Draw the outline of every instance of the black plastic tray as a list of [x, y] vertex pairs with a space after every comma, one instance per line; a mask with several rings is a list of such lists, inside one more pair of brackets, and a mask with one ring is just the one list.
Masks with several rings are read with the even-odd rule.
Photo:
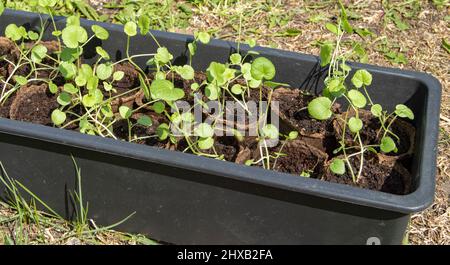
[[[178, 244], [365, 244], [368, 240], [385, 244], [400, 244], [409, 220], [409, 214], [423, 210], [431, 203], [434, 197], [438, 127], [441, 87], [438, 81], [430, 74], [352, 63], [353, 69], [366, 68], [373, 74], [373, 83], [369, 90], [374, 100], [391, 109], [398, 103], [404, 103], [413, 109], [416, 117], [414, 122], [417, 129], [412, 171], [414, 192], [400, 196], [281, 173], [165, 150], [33, 124], [4, 119], [0, 119], [0, 158], [10, 175], [16, 177], [57, 211], [69, 217], [72, 212], [67, 191], [74, 188], [75, 172], [70, 155], [74, 156], [82, 170], [84, 199], [89, 201], [89, 217], [104, 225], [115, 223], [136, 210], [135, 215], [116, 229], [125, 231], [143, 233], [155, 239]], [[323, 72], [318, 65], [318, 57], [274, 49], [257, 47], [256, 50], [273, 61], [277, 68], [276, 81], [289, 83], [293, 86], [318, 91], [322, 88]], [[200, 45], [193, 62], [195, 69], [204, 70], [212, 60], [225, 62], [236, 47], [235, 43], [212, 39], [209, 45]], [[152, 31], [159, 42], [174, 54], [176, 63], [187, 62], [187, 43], [193, 40], [192, 36], [156, 31]], [[95, 44], [100, 44], [118, 59], [123, 57], [126, 41], [122, 26], [82, 20], [82, 25], [88, 27], [98, 23], [110, 31], [110, 39], [102, 44], [98, 39]], [[39, 14], [6, 10], [0, 18], [0, 33], [11, 22], [36, 30], [40, 23]], [[157, 47], [149, 36], [138, 36], [132, 39], [131, 54], [153, 52]], [[65, 18], [57, 18], [57, 25], [63, 27]], [[241, 44], [241, 49], [244, 53], [249, 48]]]

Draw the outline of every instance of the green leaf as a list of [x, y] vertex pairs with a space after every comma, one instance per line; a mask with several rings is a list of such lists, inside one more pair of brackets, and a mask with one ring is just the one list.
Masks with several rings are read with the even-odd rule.
[[97, 54], [99, 54], [103, 59], [108, 60], [110, 59], [110, 57], [108, 53], [100, 46], [97, 46], [96, 49]]
[[353, 84], [356, 88], [360, 88], [364, 85], [367, 86], [371, 85], [372, 81], [372, 76], [367, 70], [363, 69], [356, 71], [351, 80]]
[[128, 119], [130, 118], [132, 114], [132, 110], [127, 106], [120, 106], [119, 108], [119, 112], [120, 116], [124, 119]]
[[182, 78], [186, 80], [190, 80], [194, 79], [194, 74], [195, 76], [194, 69], [189, 65], [185, 65], [183, 66], [178, 66], [174, 67], [175, 72], [179, 74]]
[[124, 76], [124, 72], [122, 71], [117, 71], [115, 72], [114, 72], [113, 76], [113, 80], [116, 81], [122, 80]]
[[103, 40], [107, 40], [109, 38], [109, 34], [107, 30], [106, 31], [103, 27], [96, 25], [92, 25], [92, 27], [91, 28], [97, 38]]
[[157, 134], [160, 140], [164, 140], [168, 137], [170, 132], [169, 129], [169, 125], [165, 123], [163, 123], [159, 125], [156, 130], [156, 134]]
[[52, 111], [51, 115], [51, 119], [53, 123], [57, 126], [58, 126], [64, 123], [66, 119], [66, 114], [60, 110], [58, 109], [56, 109]]
[[101, 80], [105, 80], [111, 77], [113, 70], [113, 66], [109, 64], [100, 64], [97, 66], [96, 73], [97, 77]]
[[112, 110], [112, 108], [110, 104], [107, 104], [102, 106], [101, 111], [105, 117], [110, 118], [111, 118], [115, 115], [114, 114]]
[[154, 80], [151, 85], [150, 87], [150, 91], [153, 99], [161, 99], [167, 101], [175, 101], [180, 99], [184, 97], [184, 95], [185, 95], [183, 90], [178, 88], [174, 88], [174, 87], [173, 83], [167, 80]]
[[5, 7], [2, 1], [0, 1], [0, 17], [4, 11]]
[[396, 104], [395, 114], [399, 116], [399, 117], [406, 118], [411, 119], [409, 120], [414, 120], [414, 114], [412, 110], [410, 108], [403, 104], [398, 104], [397, 106]]
[[57, 85], [52, 82], [49, 82], [49, 90], [52, 94], [56, 94], [58, 91], [58, 89]]
[[296, 131], [291, 131], [288, 135], [288, 139], [290, 140], [294, 140], [298, 137], [299, 133]]
[[124, 26], [124, 31], [129, 37], [133, 37], [133, 36], [137, 35], [137, 26], [135, 22], [129, 21], [131, 22], [127, 22]]
[[361, 119], [355, 117], [351, 117], [348, 122], [348, 125], [351, 132], [355, 133], [359, 132], [362, 128], [363, 127], [363, 123]]
[[73, 62], [79, 58], [82, 53], [83, 48], [73, 49], [65, 47], [62, 51], [61, 54], [61, 60], [69, 63]]
[[28, 82], [27, 78], [24, 77], [19, 75], [14, 75], [14, 79], [19, 85], [23, 86], [27, 84]]
[[342, 175], [344, 174], [346, 170], [344, 161], [343, 160], [338, 158], [334, 158], [331, 164], [330, 165], [330, 170], [335, 174]]
[[277, 127], [275, 125], [271, 124], [267, 124], [262, 128], [261, 132], [262, 136], [269, 139], [278, 139], [279, 135], [279, 131]]
[[382, 106], [379, 104], [374, 104], [371, 108], [371, 113], [376, 117], [381, 117], [382, 115]]
[[257, 44], [255, 39], [248, 39], [246, 42], [247, 45], [251, 48], [255, 47], [256, 45]]
[[87, 34], [86, 30], [80, 26], [72, 25], [69, 26], [63, 29], [62, 34], [62, 39], [65, 45], [69, 48], [75, 48], [79, 47], [79, 44], [82, 43], [86, 42], [88, 37]]
[[230, 58], [230, 62], [233, 64], [240, 64], [242, 59], [242, 57], [239, 53], [235, 53], [231, 55]]
[[71, 95], [66, 92], [63, 92], [59, 94], [57, 98], [57, 102], [62, 106], [66, 106], [70, 104], [71, 100]]
[[197, 38], [198, 36], [198, 40], [204, 44], [208, 44], [210, 41], [210, 35], [206, 32], [199, 32]]
[[253, 61], [251, 65], [251, 74], [254, 79], [259, 80], [265, 79], [266, 80], [270, 80], [274, 78], [276, 73], [275, 67], [272, 62], [268, 59], [264, 57], [259, 57]]
[[207, 99], [213, 100], [217, 100], [218, 98], [219, 93], [220, 89], [219, 87], [213, 84], [208, 84], [205, 89], [205, 95], [209, 98]]
[[83, 96], [82, 101], [82, 102], [84, 106], [90, 108], [96, 105], [101, 103], [103, 99], [103, 95], [101, 91], [99, 89], [95, 89], [91, 91], [90, 90], [89, 94]]
[[63, 90], [68, 93], [70, 94], [74, 94], [78, 92], [79, 91], [77, 87], [76, 88], [73, 84], [69, 83], [65, 83], [67, 84], [64, 84], [64, 88]]
[[312, 117], [318, 120], [325, 120], [329, 119], [332, 115], [331, 107], [332, 103], [330, 99], [326, 97], [318, 97], [314, 99], [308, 104], [308, 111], [311, 116]]
[[28, 31], [28, 35], [29, 39], [35, 41], [39, 39], [39, 34], [35, 32], [31, 31]]
[[74, 63], [64, 62], [64, 61], [60, 63], [59, 67], [59, 71], [60, 71], [64, 78], [69, 79], [73, 78], [76, 74], [77, 68]]
[[198, 141], [198, 146], [199, 148], [204, 150], [209, 149], [214, 145], [214, 139], [212, 137], [209, 137], [205, 138], [200, 138]]
[[290, 87], [290, 85], [286, 83], [282, 83], [270, 81], [266, 81], [265, 80], [264, 85], [273, 89], [277, 88], [278, 87]]
[[198, 136], [202, 138], [206, 138], [211, 137], [214, 135], [214, 129], [209, 124], [205, 123], [202, 123], [198, 125], [199, 126], [195, 128], [195, 132], [196, 136]]
[[[23, 32], [24, 28], [23, 27], [19, 27], [15, 24], [10, 24], [6, 27], [5, 32], [5, 36], [13, 41], [17, 41], [23, 38], [24, 37]], [[20, 28], [23, 28], [23, 30], [22, 29]]]
[[94, 76], [90, 76], [87, 80], [86, 88], [91, 91], [97, 89], [98, 87], [99, 80], [98, 77]]
[[163, 102], [159, 101], [153, 104], [153, 109], [156, 113], [161, 114], [163, 111], [164, 113], [165, 108], [165, 104]]
[[335, 24], [331, 23], [326, 23], [325, 27], [331, 32], [337, 35], [338, 33], [339, 35], [339, 30], [337, 26]]
[[192, 56], [194, 56], [195, 55], [197, 50], [197, 46], [195, 42], [193, 43], [189, 43], [188, 46], [189, 51]]
[[140, 34], [142, 35], [146, 35], [149, 31], [150, 29], [150, 25], [151, 21], [150, 18], [146, 15], [142, 15], [139, 17], [138, 24], [140, 30]]
[[333, 47], [331, 44], [327, 43], [321, 45], [320, 53], [320, 57], [321, 63], [319, 64], [323, 67], [327, 65], [331, 62]]
[[234, 84], [231, 88], [231, 92], [234, 94], [239, 95], [243, 93], [243, 90], [241, 85], [239, 84]]
[[383, 153], [388, 153], [394, 151], [396, 149], [396, 145], [394, 141], [391, 137], [387, 136], [386, 136], [382, 138], [380, 146], [381, 151], [385, 152]]
[[149, 116], [145, 115], [142, 115], [137, 121], [137, 123], [146, 127], [148, 127], [152, 125], [153, 124], [152, 120]]
[[45, 57], [47, 53], [47, 48], [43, 45], [39, 44], [35, 46], [34, 46], [31, 52], [31, 60], [36, 63], [40, 63]]
[[168, 63], [173, 59], [173, 55], [170, 53], [166, 47], [160, 47], [157, 49], [157, 53], [155, 56], [155, 60], [163, 65]]
[[353, 90], [348, 91], [348, 97], [353, 105], [358, 108], [363, 108], [366, 106], [367, 102], [366, 97], [359, 91], [355, 89], [351, 89]]

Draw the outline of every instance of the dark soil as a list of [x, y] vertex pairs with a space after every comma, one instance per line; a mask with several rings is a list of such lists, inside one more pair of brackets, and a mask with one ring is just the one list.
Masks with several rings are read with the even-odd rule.
[[[325, 173], [321, 179], [331, 182], [345, 184], [373, 190], [378, 190], [394, 194], [406, 194], [410, 191], [411, 183], [411, 178], [410, 174], [401, 164], [391, 161], [380, 159], [379, 155], [371, 153], [365, 153], [362, 174], [355, 184], [353, 181], [351, 175], [348, 169], [344, 175], [338, 175], [333, 173], [327, 168]], [[360, 167], [360, 155], [351, 157], [350, 159], [354, 174], [357, 175]]]
[[316, 178], [320, 177], [323, 174], [324, 164], [327, 159], [327, 154], [301, 140], [293, 140], [295, 141], [290, 141], [285, 144], [282, 150], [277, 150], [285, 155], [280, 156], [276, 161], [274, 170], [282, 172], [296, 175], [300, 175], [303, 173], [308, 173], [311, 177]]
[[9, 113], [11, 119], [15, 120], [24, 121], [45, 125], [51, 125], [51, 113], [54, 109], [58, 107], [58, 103], [56, 101], [56, 96], [50, 93], [46, 84], [43, 84], [38, 86], [36, 85], [25, 86], [20, 88], [11, 104]]
[[128, 63], [120, 63], [114, 66], [114, 71], [120, 71], [124, 72], [124, 76], [121, 80], [115, 81], [111, 84], [115, 87], [120, 88], [130, 89], [139, 86], [139, 76], [138, 72], [134, 66], [130, 63], [126, 62]]

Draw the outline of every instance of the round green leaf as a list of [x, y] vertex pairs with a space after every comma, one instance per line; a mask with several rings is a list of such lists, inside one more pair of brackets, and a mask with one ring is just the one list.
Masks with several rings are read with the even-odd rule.
[[348, 91], [348, 96], [354, 106], [358, 108], [363, 108], [366, 106], [367, 102], [366, 97], [359, 91], [355, 89], [351, 89], [353, 90]]
[[412, 110], [410, 108], [403, 104], [399, 104], [396, 106], [395, 113], [395, 114], [399, 116], [400, 117], [405, 118], [409, 118], [407, 119], [413, 120], [414, 118], [414, 114]]
[[64, 78], [69, 79], [73, 78], [75, 76], [77, 69], [77, 67], [72, 63], [66, 62], [62, 61], [59, 66], [59, 70], [63, 76]]
[[264, 78], [266, 80], [270, 80], [274, 78], [276, 73], [275, 67], [272, 62], [268, 59], [264, 57], [257, 57], [259, 58], [255, 59], [251, 65], [251, 74], [254, 79], [261, 80]]
[[351, 117], [348, 122], [348, 125], [351, 132], [355, 133], [359, 132], [362, 128], [363, 127], [363, 123], [361, 119], [355, 117]]
[[122, 71], [117, 71], [115, 72], [114, 72], [113, 76], [113, 80], [116, 81], [122, 80], [124, 76], [124, 72]]
[[214, 145], [214, 139], [212, 137], [209, 137], [205, 138], [200, 138], [198, 141], [198, 146], [199, 148], [204, 150], [209, 149]]
[[137, 123], [146, 127], [148, 127], [152, 125], [153, 124], [152, 120], [149, 116], [145, 115], [142, 115], [137, 121]]
[[102, 27], [97, 25], [93, 25], [91, 28], [97, 38], [103, 40], [107, 40], [109, 38], [109, 34], [107, 30], [106, 30]]
[[63, 29], [62, 34], [62, 39], [65, 45], [69, 48], [77, 48], [81, 42], [82, 43], [83, 43], [87, 41], [87, 33], [85, 29], [80, 26], [74, 25], [70, 25]]
[[371, 108], [371, 112], [375, 117], [379, 117], [382, 116], [382, 106], [379, 104], [374, 104]]
[[28, 82], [27, 78], [24, 77], [19, 75], [14, 75], [13, 79], [14, 77], [14, 79], [18, 84], [22, 86], [27, 84]]
[[394, 151], [396, 149], [396, 145], [394, 141], [391, 137], [387, 136], [386, 136], [382, 138], [380, 146], [381, 151], [385, 152], [383, 153], [388, 153]]
[[54, 124], [58, 126], [65, 122], [66, 118], [66, 114], [58, 109], [54, 109], [51, 115], [51, 119]]
[[208, 44], [210, 41], [210, 35], [206, 32], [199, 32], [198, 35], [198, 40], [204, 44]]
[[137, 35], [137, 26], [135, 22], [129, 21], [131, 22], [127, 22], [124, 26], [124, 31], [129, 37], [133, 37], [133, 36]]
[[263, 137], [271, 139], [278, 139], [279, 133], [279, 131], [277, 127], [272, 124], [266, 124], [262, 129], [262, 131], [261, 132]]
[[296, 131], [291, 131], [288, 135], [288, 139], [291, 140], [295, 140], [298, 136], [299, 133]]
[[165, 123], [163, 123], [159, 125], [156, 130], [156, 134], [157, 134], [160, 140], [166, 140], [169, 135], [169, 125]]
[[239, 84], [234, 84], [231, 89], [231, 92], [234, 94], [239, 95], [243, 93], [243, 90], [241, 85]]
[[166, 47], [160, 47], [157, 49], [157, 53], [155, 56], [155, 60], [164, 65], [165, 64], [169, 63], [173, 58], [173, 56], [168, 50]]
[[174, 87], [173, 83], [167, 80], [163, 80], [159, 79], [160, 80], [154, 80], [151, 85], [150, 87], [150, 91], [153, 99], [161, 99], [167, 101], [175, 101], [184, 97], [184, 92], [183, 90], [178, 88], [174, 88]]
[[77, 87], [76, 88], [73, 84], [69, 83], [66, 83], [63, 88], [64, 88], [64, 91], [69, 93], [70, 94], [74, 94], [78, 92], [79, 91]]
[[110, 56], [109, 55], [102, 47], [98, 46], [96, 48], [97, 55], [98, 53], [103, 59], [108, 60], [110, 59]]
[[311, 116], [312, 117], [318, 120], [325, 120], [329, 119], [332, 115], [331, 107], [332, 103], [331, 100], [325, 97], [318, 97], [314, 99], [308, 104], [308, 111]]
[[356, 88], [359, 88], [363, 86], [363, 85], [368, 86], [372, 83], [372, 76], [367, 70], [363, 69], [359, 70], [357, 70], [351, 80], [353, 84]]
[[132, 110], [127, 106], [120, 106], [119, 108], [119, 112], [120, 116], [124, 119], [126, 119], [130, 118], [132, 114]]
[[40, 63], [45, 57], [47, 53], [47, 48], [43, 45], [39, 44], [34, 47], [33, 48], [31, 52], [31, 60], [36, 63]]
[[195, 128], [196, 137], [197, 136], [204, 138], [212, 137], [214, 134], [214, 129], [209, 124], [205, 123], [201, 123], [202, 124], [199, 124], [197, 128]]
[[240, 64], [242, 59], [242, 57], [239, 53], [235, 53], [231, 55], [230, 58], [230, 62], [233, 64]]
[[58, 91], [58, 89], [57, 85], [52, 82], [49, 82], [49, 90], [52, 94], [56, 94]]
[[59, 94], [57, 98], [57, 102], [62, 106], [65, 106], [70, 104], [71, 100], [71, 95], [66, 92], [63, 92]]
[[182, 78], [186, 80], [190, 80], [194, 79], [194, 69], [189, 65], [185, 65], [181, 67], [180, 66], [176, 67], [174, 67], [176, 73], [178, 73]]
[[16, 24], [10, 24], [6, 27], [5, 32], [5, 36], [10, 39], [14, 41], [18, 41], [19, 40], [23, 37], [19, 28]]
[[153, 109], [156, 113], [161, 114], [165, 109], [165, 104], [163, 102], [159, 101], [153, 104]]
[[97, 77], [101, 80], [105, 80], [109, 78], [112, 74], [113, 70], [113, 66], [109, 64], [100, 64], [97, 66], [96, 73]]
[[341, 159], [335, 158], [330, 165], [330, 170], [335, 174], [342, 175], [344, 174], [346, 170], [344, 161]]

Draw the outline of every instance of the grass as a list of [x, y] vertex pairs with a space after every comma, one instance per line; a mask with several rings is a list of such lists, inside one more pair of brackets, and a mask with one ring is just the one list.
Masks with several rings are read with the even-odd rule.
[[[449, 0], [363, 0], [345, 1], [351, 23], [358, 28], [358, 33], [343, 41], [348, 45], [358, 45], [360, 54], [355, 60], [366, 62], [373, 64], [427, 72], [432, 74], [439, 79], [443, 87], [443, 92], [440, 121], [440, 138], [438, 148], [438, 168], [436, 197], [432, 206], [424, 212], [413, 215], [408, 233], [408, 243], [413, 244], [450, 244], [450, 209], [449, 205], [450, 183], [450, 155], [447, 151], [450, 147], [450, 78], [448, 64], [450, 57], [449, 45], [450, 41], [450, 4]], [[207, 31], [217, 38], [245, 41], [250, 38], [256, 40], [258, 45], [273, 47], [304, 53], [319, 54], [318, 43], [332, 39], [333, 35], [324, 27], [325, 23], [334, 21], [339, 11], [335, 0], [315, 1], [311, 0], [138, 0], [71, 0], [61, 2], [55, 10], [60, 15], [78, 14], [91, 19], [121, 23], [135, 19], [144, 12], [153, 18], [152, 28], [187, 33], [203, 30]], [[18, 209], [10, 206], [0, 206], [0, 243], [4, 235], [18, 234], [19, 239], [9, 239], [8, 243], [26, 239], [28, 243], [43, 243], [35, 238], [48, 241], [50, 237], [44, 232], [37, 236], [31, 232], [37, 229], [32, 214], [26, 211], [25, 219], [19, 215]], [[53, 219], [59, 225], [52, 236], [58, 243], [64, 243], [56, 239], [62, 235], [69, 236], [74, 242], [91, 243], [141, 243], [141, 237], [106, 231], [96, 232], [88, 236], [76, 237], [71, 225], [59, 219]], [[1, 0], [8, 7], [29, 10], [37, 10], [26, 0]], [[24, 235], [20, 235], [19, 228], [22, 221], [29, 221], [23, 231]], [[51, 225], [43, 230], [53, 231]], [[239, 28], [243, 29], [242, 34], [238, 35]], [[42, 223], [41, 228], [46, 226]]]

